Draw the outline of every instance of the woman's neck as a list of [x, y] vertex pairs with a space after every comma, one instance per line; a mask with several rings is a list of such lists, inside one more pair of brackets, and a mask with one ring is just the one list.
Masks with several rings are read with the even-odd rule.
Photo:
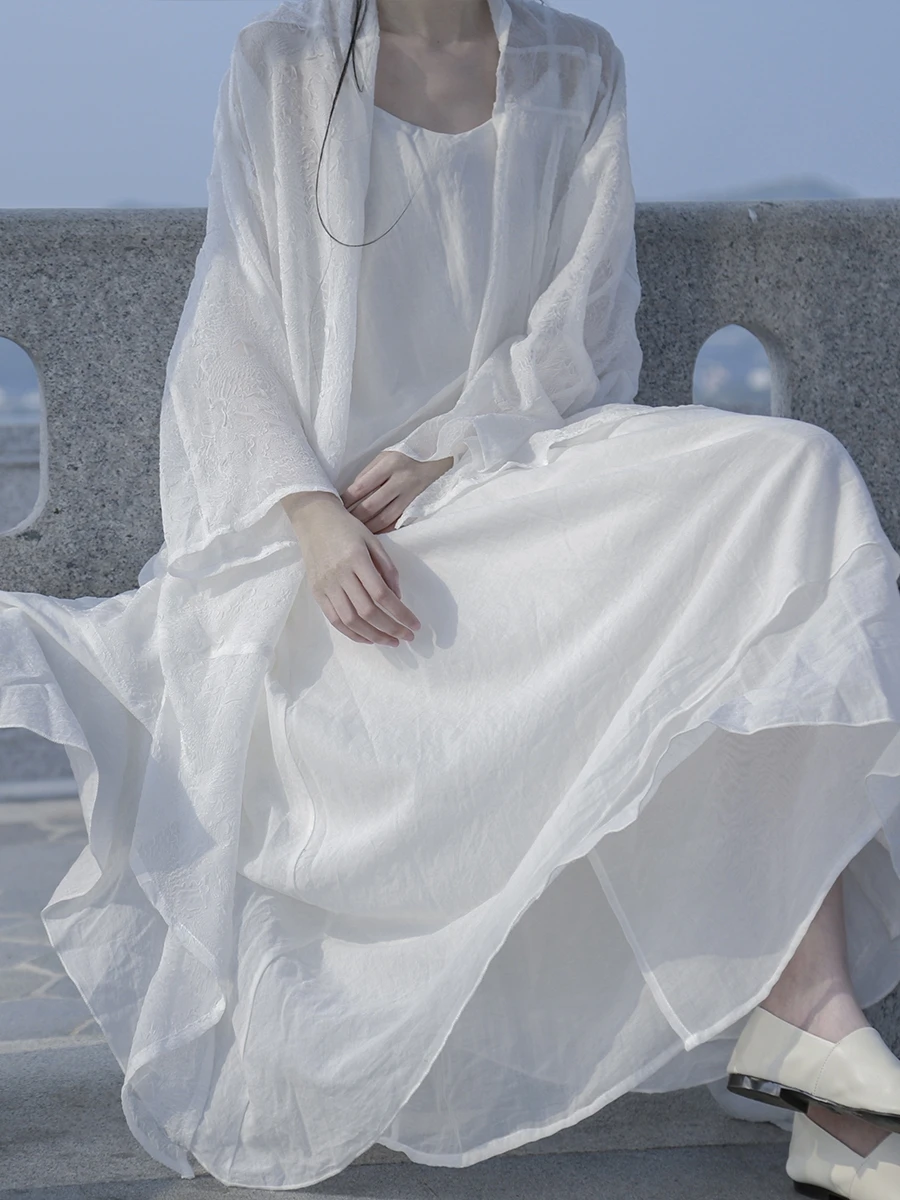
[[493, 27], [487, 0], [377, 0], [378, 19], [381, 32], [406, 37], [418, 37], [430, 47], [437, 48], [449, 42], [477, 40]]

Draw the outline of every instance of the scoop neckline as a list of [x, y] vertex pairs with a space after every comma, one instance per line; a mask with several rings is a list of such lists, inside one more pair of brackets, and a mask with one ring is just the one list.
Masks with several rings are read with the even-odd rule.
[[480, 125], [467, 130], [457, 132], [437, 131], [406, 120], [373, 102], [373, 108], [392, 121], [409, 129], [437, 137], [448, 139], [456, 139], [475, 134], [493, 125], [495, 120], [493, 115]]

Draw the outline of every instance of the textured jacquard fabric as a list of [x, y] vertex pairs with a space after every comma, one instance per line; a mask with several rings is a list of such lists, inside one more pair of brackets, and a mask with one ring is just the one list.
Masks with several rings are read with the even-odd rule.
[[[325, 132], [349, 34], [349, 14], [342, 0], [286, 2], [241, 30], [220, 90], [206, 236], [168, 365], [160, 431], [165, 563], [180, 574], [208, 575], [236, 552], [235, 537], [255, 524], [254, 540], [274, 552], [292, 536], [285, 516], [274, 507], [282, 495], [305, 490], [332, 490], [345, 454], [357, 317], [356, 308], [373, 129], [373, 83], [379, 40], [376, 4], [370, 2], [358, 34], [356, 72], [363, 86], [342, 86], [326, 139]], [[464, 385], [451, 409], [429, 418], [391, 447], [418, 459], [454, 457], [454, 466], [409, 503], [396, 527], [426, 515], [501, 468], [535, 435], [532, 454], [545, 457], [548, 437], [585, 409], [635, 400], [641, 357], [633, 320], [640, 293], [635, 267], [632, 188], [626, 134], [624, 70], [621, 53], [603, 27], [531, 0], [491, 0], [500, 49], [493, 120], [497, 141], [488, 274]]]
[[[900, 982], [900, 564], [853, 458], [827, 430], [791, 419], [635, 403], [640, 354], [633, 323], [638, 296], [621, 56], [602, 27], [533, 0], [490, 0], [502, 55], [492, 122], [449, 143], [373, 115], [374, 3], [362, 28], [358, 93], [350, 69], [327, 141], [318, 197], [314, 178], [349, 22], [344, 0], [307, 0], [278, 7], [241, 31], [219, 96], [207, 233], [169, 361], [161, 408], [160, 483], [165, 543], [123, 595], [71, 599], [0, 591], [0, 727], [24, 727], [67, 748], [89, 839], [41, 912], [50, 939], [123, 1069], [122, 1111], [147, 1153], [188, 1179], [199, 1165], [225, 1184], [270, 1189], [302, 1188], [332, 1176], [377, 1142], [424, 1163], [462, 1168], [572, 1125], [625, 1093], [721, 1083], [743, 1021], [780, 975], [831, 884], [844, 871], [849, 967], [857, 998], [868, 1007]], [[398, 647], [356, 643], [331, 627], [312, 594], [281, 495], [342, 487], [369, 441], [455, 461], [382, 538], [421, 629]], [[418, 345], [396, 369], [397, 406], [378, 339], [402, 344], [383, 310], [357, 342], [358, 321], [396, 280], [397, 258], [431, 263], [409, 302], [433, 308], [433, 360]], [[378, 250], [350, 246], [378, 233], [392, 184], [406, 197], [428, 167], [426, 190]]]

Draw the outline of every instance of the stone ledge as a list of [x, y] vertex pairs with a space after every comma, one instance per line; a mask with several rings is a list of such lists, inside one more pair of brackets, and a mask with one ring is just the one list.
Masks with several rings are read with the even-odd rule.
[[[65, 597], [117, 595], [136, 586], [137, 572], [162, 544], [158, 489], [158, 424], [167, 363], [205, 232], [205, 208], [173, 209], [53, 209], [0, 211], [0, 334], [20, 344], [35, 361], [46, 406], [49, 472], [39, 514], [27, 527], [0, 535], [0, 575], [5, 589]], [[900, 358], [896, 353], [896, 319], [900, 270], [900, 199], [655, 203], [637, 204], [635, 224], [642, 297], [636, 325], [644, 356], [638, 403], [676, 405], [691, 402], [695, 356], [706, 338], [727, 324], [741, 324], [762, 340], [773, 368], [773, 414], [820, 424], [845, 444], [867, 482], [886, 533], [900, 547]]]

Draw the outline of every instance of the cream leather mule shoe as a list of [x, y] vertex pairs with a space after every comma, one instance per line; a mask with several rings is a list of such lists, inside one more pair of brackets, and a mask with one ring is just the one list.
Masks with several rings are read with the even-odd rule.
[[811, 1100], [835, 1111], [855, 1115], [900, 1133], [900, 1063], [871, 1025], [850, 1033], [835, 1043], [811, 1034], [758, 1007], [752, 1011], [732, 1053], [727, 1069], [729, 1090], [745, 1096], [805, 1113]]
[[900, 1134], [890, 1134], [866, 1157], [861, 1156], [798, 1111], [793, 1118], [794, 1123], [786, 1169], [788, 1176], [793, 1180], [795, 1190], [804, 1196], [822, 1200], [896, 1200], [900, 1195]]

